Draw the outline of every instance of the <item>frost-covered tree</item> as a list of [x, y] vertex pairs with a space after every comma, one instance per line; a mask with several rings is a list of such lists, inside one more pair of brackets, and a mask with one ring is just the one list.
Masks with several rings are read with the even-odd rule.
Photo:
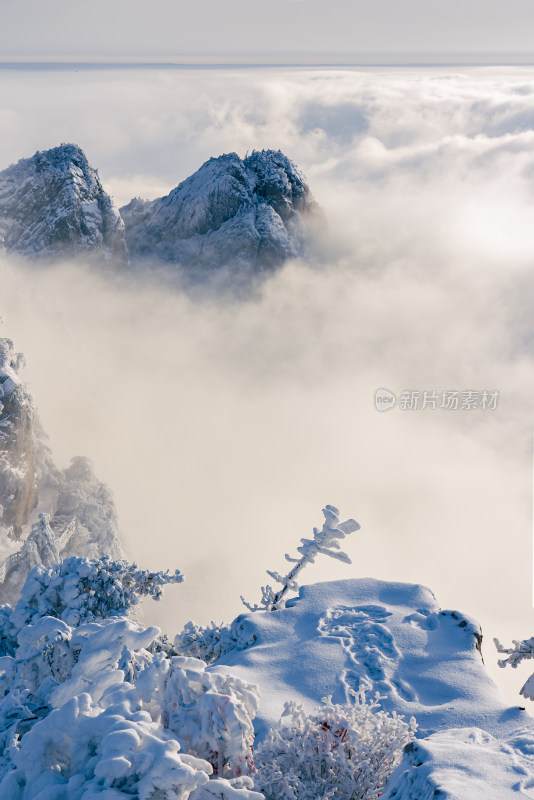
[[30, 573], [12, 615], [13, 624], [19, 629], [24, 625], [33, 624], [37, 618], [48, 616], [56, 617], [71, 625], [75, 625], [99, 619], [123, 615], [145, 595], [159, 601], [165, 584], [183, 582], [183, 575], [178, 569], [174, 573], [143, 570], [123, 560], [114, 560], [109, 557], [94, 559], [71, 557], [49, 567], [37, 566]]
[[[509, 648], [505, 648], [496, 637], [494, 642], [499, 653], [507, 654], [508, 658], [499, 660], [498, 663], [501, 668], [508, 666], [515, 668], [524, 660], [534, 659], [534, 636], [526, 640], [512, 640], [513, 647]], [[519, 693], [527, 699], [534, 700], [534, 673], [527, 680], [521, 689]]]
[[[314, 562], [315, 558], [321, 553], [351, 564], [349, 556], [340, 549], [339, 541], [350, 533], [359, 529], [359, 524], [351, 519], [340, 524], [338, 510], [328, 504], [323, 510], [325, 521], [321, 530], [314, 528], [314, 539], [301, 539], [302, 545], [296, 549], [300, 554], [300, 558], [293, 558], [286, 554], [286, 559], [295, 564], [284, 578], [275, 571], [268, 571], [269, 575], [281, 584], [281, 588], [276, 592], [270, 586], [262, 587], [262, 599], [260, 604], [250, 604], [241, 598], [246, 607], [251, 611], [265, 610], [273, 611], [283, 607], [287, 593], [291, 591], [298, 591], [299, 587], [296, 578], [306, 565]], [[188, 622], [174, 640], [174, 649], [180, 655], [198, 658], [209, 664], [216, 662], [219, 658], [234, 649], [244, 649], [253, 643], [243, 626], [244, 616], [239, 616], [230, 625], [218, 624], [213, 621], [206, 626], [199, 625], [192, 621]]]
[[360, 526], [355, 520], [350, 519], [342, 523], [339, 522], [339, 510], [333, 506], [328, 505], [322, 510], [325, 520], [322, 529], [314, 528], [313, 533], [313, 539], [301, 538], [302, 545], [296, 548], [300, 554], [298, 558], [285, 555], [286, 560], [295, 564], [285, 576], [281, 576], [278, 572], [267, 570], [267, 574], [282, 585], [276, 592], [270, 585], [261, 587], [262, 595], [260, 604], [250, 604], [241, 596], [242, 603], [251, 611], [274, 611], [282, 607], [286, 596], [289, 591], [298, 591], [299, 587], [296, 578], [305, 566], [314, 562], [316, 558], [320, 553], [350, 564], [352, 559], [341, 549], [339, 542], [349, 534], [358, 530]]
[[[151, 573], [124, 562], [72, 558], [50, 568], [38, 567], [31, 572], [15, 609], [0, 606], [0, 640], [4, 652], [0, 658], [0, 797], [4, 800], [83, 800], [101, 797], [105, 800], [133, 797], [144, 800], [261, 800], [243, 766], [250, 753], [252, 721], [258, 698], [253, 688], [230, 676], [205, 675], [205, 663], [192, 659], [169, 659], [160, 646], [158, 628], [145, 629], [127, 617], [128, 610], [143, 594], [158, 599], [165, 583], [182, 581], [181, 573]], [[201, 756], [217, 750], [222, 768], [215, 778], [211, 762]]]
[[379, 696], [368, 702], [363, 692], [354, 697], [354, 705], [334, 705], [328, 697], [312, 714], [307, 714], [300, 703], [287, 701], [279, 726], [271, 729], [255, 751], [256, 776], [254, 785], [269, 800], [316, 800], [320, 798], [335, 798], [339, 800], [374, 800], [379, 797], [389, 777], [401, 759], [402, 748], [414, 737], [416, 726], [413, 717], [407, 724], [402, 717], [379, 710]]

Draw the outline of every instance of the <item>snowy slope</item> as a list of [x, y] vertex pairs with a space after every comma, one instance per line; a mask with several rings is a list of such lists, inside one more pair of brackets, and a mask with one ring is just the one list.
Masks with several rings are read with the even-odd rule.
[[[385, 797], [402, 800], [498, 798], [504, 800], [517, 784], [525, 796], [534, 797], [534, 788], [526, 788], [534, 776], [534, 720], [518, 707], [508, 708], [485, 670], [479, 650], [481, 630], [473, 620], [455, 611], [441, 610], [431, 591], [419, 585], [396, 584], [370, 579], [355, 579], [301, 587], [299, 598], [288, 602], [289, 607], [275, 612], [242, 615], [238, 624], [244, 641], [254, 640], [253, 646], [226, 654], [211, 669], [233, 674], [260, 688], [261, 704], [254, 726], [260, 738], [279, 719], [285, 700], [296, 699], [310, 710], [331, 694], [335, 703], [348, 703], [351, 691], [364, 687], [383, 696], [382, 708], [415, 718], [419, 726], [417, 736], [425, 741], [406, 754]], [[490, 763], [497, 788], [493, 794], [474, 793]]]
[[454, 729], [433, 735], [422, 741], [416, 741], [405, 748], [404, 761], [397, 769], [388, 783], [382, 800], [477, 800], [515, 800], [519, 797], [534, 797], [534, 737], [531, 725], [499, 740], [479, 728]]
[[226, 268], [244, 270], [251, 268], [255, 271], [276, 266], [289, 258], [305, 254], [308, 231], [305, 221], [319, 212], [305, 179], [296, 166], [282, 153], [268, 150], [254, 153], [244, 159], [233, 153], [210, 159], [194, 174], [181, 183], [167, 196], [151, 201], [135, 199], [121, 209], [126, 228], [126, 238], [130, 259], [139, 261], [153, 259], [202, 271]]
[[24, 159], [0, 172], [0, 243], [7, 252], [19, 253], [30, 258], [52, 258], [82, 255], [100, 259], [118, 266], [125, 266], [127, 261], [123, 222], [109, 195], [104, 191], [96, 170], [90, 166], [82, 149], [73, 144], [63, 144], [58, 147], [45, 151], [38, 151], [33, 157]]

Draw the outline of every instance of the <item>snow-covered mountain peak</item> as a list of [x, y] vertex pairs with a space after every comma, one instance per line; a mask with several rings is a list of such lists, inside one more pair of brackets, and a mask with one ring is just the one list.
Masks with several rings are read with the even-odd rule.
[[62, 144], [49, 150], [39, 151], [30, 158], [22, 159], [0, 173], [0, 242], [7, 252], [14, 252], [32, 258], [63, 258], [81, 255], [125, 266], [127, 260], [123, 222], [109, 195], [104, 191], [97, 172], [89, 163], [82, 149], [74, 144]]
[[306, 255], [310, 231], [308, 223], [310, 215], [318, 213], [318, 207], [303, 175], [288, 157], [279, 151], [265, 150], [254, 152], [242, 159], [234, 152], [207, 160], [192, 176], [182, 182], [166, 196], [153, 201], [133, 200], [120, 210], [126, 226], [126, 237], [130, 258], [135, 261], [151, 260], [178, 265], [200, 273], [204, 270], [257, 271], [278, 266], [288, 259]]
[[284, 219], [290, 217], [295, 211], [304, 212], [311, 210], [315, 203], [308, 185], [304, 176], [295, 164], [279, 150], [263, 150], [254, 152], [244, 159], [244, 166], [256, 175], [255, 189], [260, 197], [269, 205]]

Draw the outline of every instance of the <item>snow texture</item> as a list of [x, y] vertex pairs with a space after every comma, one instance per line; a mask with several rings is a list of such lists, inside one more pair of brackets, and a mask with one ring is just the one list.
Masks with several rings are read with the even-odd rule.
[[318, 218], [319, 211], [304, 177], [294, 163], [279, 151], [256, 151], [242, 160], [235, 152], [209, 160], [194, 174], [182, 182], [166, 196], [152, 201], [134, 199], [120, 210], [126, 226], [126, 239], [131, 262], [155, 259], [168, 264], [178, 264], [201, 275], [208, 271], [228, 269], [233, 272], [260, 271], [278, 266], [288, 259], [306, 254], [306, 240], [310, 237], [309, 220]]
[[[530, 782], [534, 776], [534, 721], [518, 707], [507, 707], [485, 670], [480, 653], [481, 632], [477, 623], [457, 611], [441, 610], [432, 592], [423, 586], [383, 582], [367, 578], [302, 586], [299, 597], [288, 601], [285, 608], [271, 613], [243, 614], [241, 626], [248, 637], [256, 640], [249, 648], [224, 654], [210, 669], [230, 673], [259, 686], [261, 701], [255, 724], [257, 740], [265, 739], [268, 729], [276, 725], [286, 701], [298, 701], [308, 713], [329, 695], [336, 704], [350, 703], [352, 694], [363, 688], [367, 693], [380, 692], [382, 709], [417, 719], [417, 737], [430, 743], [448, 741], [462, 752], [471, 745], [465, 742], [466, 729], [478, 728], [489, 743], [480, 752], [498, 751], [506, 770], [494, 769], [495, 785], [504, 787], [501, 796], [496, 788], [494, 797], [507, 797], [510, 775], [515, 772], [517, 785], [527, 797], [534, 797]], [[397, 795], [390, 794], [398, 800], [415, 800], [438, 797], [472, 800], [471, 783], [476, 787], [484, 771], [483, 765], [455, 769], [455, 750], [441, 760], [430, 756], [424, 769], [413, 764], [408, 753], [398, 769], [410, 773], [420, 770], [420, 777], [403, 778]], [[411, 792], [409, 781], [420, 781], [424, 789]], [[446, 776], [440, 784], [441, 768], [447, 763]], [[437, 787], [444, 795], [431, 794]], [[469, 763], [468, 750], [464, 762]]]
[[190, 620], [179, 633], [174, 637], [174, 648], [178, 654], [203, 660], [207, 664], [215, 663], [223, 655], [235, 649], [243, 649], [254, 643], [254, 637], [249, 637], [246, 632], [246, 626], [241, 625], [245, 617], [239, 616], [229, 625], [210, 623], [206, 626], [201, 626]]
[[32, 157], [24, 159], [0, 172], [0, 244], [9, 253], [18, 253], [30, 258], [65, 258], [81, 255], [125, 267], [127, 260], [123, 222], [109, 195], [104, 191], [97, 173], [89, 164], [81, 148], [73, 144], [62, 144], [52, 149], [38, 152]]
[[255, 752], [256, 773], [255, 784], [269, 800], [284, 798], [291, 800], [315, 800], [319, 798], [334, 797], [338, 800], [375, 800], [381, 793], [395, 766], [401, 761], [401, 748], [413, 738], [416, 722], [412, 719], [408, 724], [395, 714], [389, 715], [380, 709], [377, 699], [370, 701], [362, 693], [356, 696], [352, 705], [335, 706], [328, 698], [311, 715], [307, 715], [299, 703], [287, 703], [278, 727], [270, 730], [266, 738], [260, 743]]
[[519, 797], [534, 797], [534, 738], [531, 725], [526, 728], [499, 740], [480, 728], [470, 727], [437, 733], [424, 740], [414, 742], [406, 747], [403, 762], [393, 775], [383, 795], [383, 800], [465, 800], [515, 800]]
[[[142, 593], [159, 597], [161, 584], [179, 581], [182, 577], [137, 570], [132, 566], [72, 558], [49, 569], [38, 567], [29, 576], [16, 609], [0, 608], [0, 631], [4, 654], [0, 658], [0, 797], [4, 800], [89, 800], [97, 796], [105, 800], [135, 797], [141, 800], [213, 800], [260, 800], [261, 796], [251, 790], [252, 782], [245, 773], [250, 760], [253, 715], [258, 704], [256, 689], [239, 679], [206, 673], [204, 662], [186, 658], [167, 658], [159, 646], [158, 628], [145, 629], [123, 615]], [[220, 775], [208, 781], [214, 767], [204, 756], [211, 758], [220, 769]], [[180, 741], [189, 744], [189, 753], [180, 752]]]

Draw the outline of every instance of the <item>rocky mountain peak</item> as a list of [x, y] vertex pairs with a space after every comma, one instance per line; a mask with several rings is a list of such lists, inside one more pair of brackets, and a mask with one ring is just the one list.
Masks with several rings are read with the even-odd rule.
[[319, 209], [304, 177], [293, 162], [278, 150], [254, 151], [242, 160], [235, 152], [208, 159], [192, 176], [182, 182], [166, 196], [153, 201], [133, 200], [120, 210], [126, 226], [126, 240], [132, 261], [153, 260], [182, 266], [197, 271], [229, 268], [235, 270], [255, 272], [278, 266], [288, 259], [305, 255], [308, 236], [307, 224], [310, 216]]
[[30, 158], [23, 159], [0, 173], [0, 242], [7, 252], [19, 253], [29, 258], [46, 258], [83, 256], [125, 266], [127, 262], [123, 222], [109, 195], [104, 190], [96, 170], [91, 167], [82, 149], [74, 144], [63, 144], [50, 150], [40, 151]]

